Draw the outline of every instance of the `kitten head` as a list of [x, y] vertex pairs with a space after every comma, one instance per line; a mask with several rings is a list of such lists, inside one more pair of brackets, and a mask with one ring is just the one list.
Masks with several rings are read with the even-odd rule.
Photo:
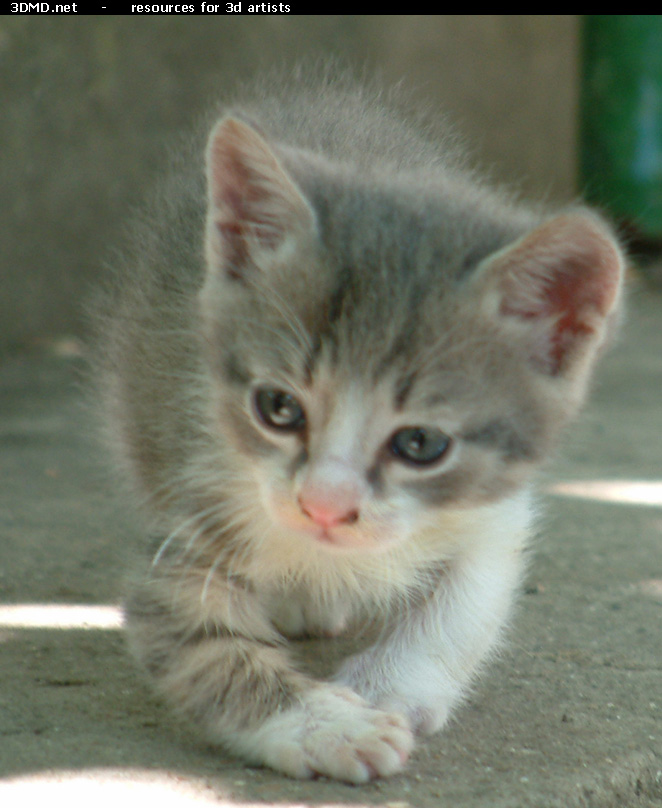
[[242, 468], [255, 483], [255, 495], [270, 522], [307, 540], [331, 547], [379, 549], [393, 545], [445, 514], [497, 500], [520, 488], [551, 449], [562, 427], [581, 405], [596, 355], [604, 341], [619, 298], [623, 263], [617, 243], [601, 220], [583, 209], [540, 220], [438, 168], [433, 173], [361, 171], [304, 150], [272, 143], [242, 119], [225, 118], [214, 128], [207, 151], [208, 207], [206, 245], [207, 272], [200, 303], [217, 396], [214, 418]]

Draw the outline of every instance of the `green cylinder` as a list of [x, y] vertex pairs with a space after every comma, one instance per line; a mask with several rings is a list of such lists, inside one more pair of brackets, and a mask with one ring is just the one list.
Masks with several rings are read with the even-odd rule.
[[588, 200], [604, 207], [644, 239], [662, 240], [662, 15], [585, 15], [582, 20], [582, 72], [580, 114], [580, 168], [583, 191]]

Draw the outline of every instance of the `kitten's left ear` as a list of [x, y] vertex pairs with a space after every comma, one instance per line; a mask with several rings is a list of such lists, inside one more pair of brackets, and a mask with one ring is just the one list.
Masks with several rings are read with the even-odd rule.
[[280, 251], [289, 247], [303, 234], [313, 232], [314, 217], [310, 207], [268, 144], [255, 129], [243, 121], [233, 118], [227, 118], [220, 121], [212, 132], [207, 149], [208, 214], [207, 233], [207, 257], [214, 268], [221, 268], [234, 278], [243, 278], [245, 273], [256, 266], [261, 266]]
[[582, 210], [550, 219], [515, 243], [487, 259], [478, 270], [478, 281], [483, 288], [483, 302], [506, 330], [510, 339], [522, 341], [534, 367], [547, 376], [570, 375], [574, 369], [580, 370], [604, 341], [617, 308], [623, 280], [624, 258], [616, 240], [603, 222], [589, 211]]

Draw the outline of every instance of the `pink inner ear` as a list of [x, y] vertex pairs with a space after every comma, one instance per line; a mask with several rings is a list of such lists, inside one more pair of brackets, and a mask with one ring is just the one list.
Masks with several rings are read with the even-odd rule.
[[226, 252], [240, 260], [246, 257], [252, 245], [264, 250], [276, 249], [287, 235], [311, 220], [311, 216], [305, 201], [267, 143], [250, 125], [235, 119], [226, 119], [219, 124], [210, 139], [207, 158], [207, 173], [210, 201], [209, 217], [221, 235]]
[[277, 188], [269, 186], [269, 176], [274, 173], [275, 161], [254, 132], [247, 126], [234, 121], [227, 121], [216, 134], [209, 151], [209, 175], [210, 193], [214, 208], [216, 224], [223, 237], [232, 240], [244, 240], [248, 232], [266, 247], [274, 246], [277, 241], [273, 232], [277, 225], [270, 196], [277, 193]]
[[502, 298], [500, 310], [503, 315], [546, 321], [546, 339], [543, 345], [538, 345], [533, 359], [553, 376], [559, 373], [577, 345], [601, 329], [616, 300], [621, 274], [621, 258], [616, 244], [596, 218], [582, 215], [560, 217], [542, 226], [498, 260], [502, 270]]

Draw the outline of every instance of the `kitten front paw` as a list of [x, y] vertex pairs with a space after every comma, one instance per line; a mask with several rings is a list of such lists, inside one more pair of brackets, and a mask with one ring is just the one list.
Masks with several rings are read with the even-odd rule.
[[408, 660], [406, 673], [389, 665], [378, 665], [369, 652], [346, 659], [333, 680], [358, 693], [379, 710], [398, 713], [406, 716], [410, 727], [418, 734], [429, 735], [436, 733], [446, 724], [452, 708], [461, 698], [461, 687], [445, 675], [440, 665], [426, 659]]
[[309, 778], [321, 775], [354, 784], [365, 783], [375, 778], [394, 774], [404, 768], [414, 744], [413, 735], [404, 715], [374, 709], [347, 688], [321, 686], [306, 694], [298, 706], [269, 719], [257, 733], [256, 741], [264, 750], [264, 763], [292, 777]]
[[421, 735], [431, 735], [441, 730], [448, 720], [450, 713], [450, 708], [448, 704], [440, 700], [435, 703], [423, 703], [411, 696], [407, 697], [393, 695], [378, 701], [376, 705], [380, 710], [397, 712], [407, 716], [410, 725], [415, 732]]

